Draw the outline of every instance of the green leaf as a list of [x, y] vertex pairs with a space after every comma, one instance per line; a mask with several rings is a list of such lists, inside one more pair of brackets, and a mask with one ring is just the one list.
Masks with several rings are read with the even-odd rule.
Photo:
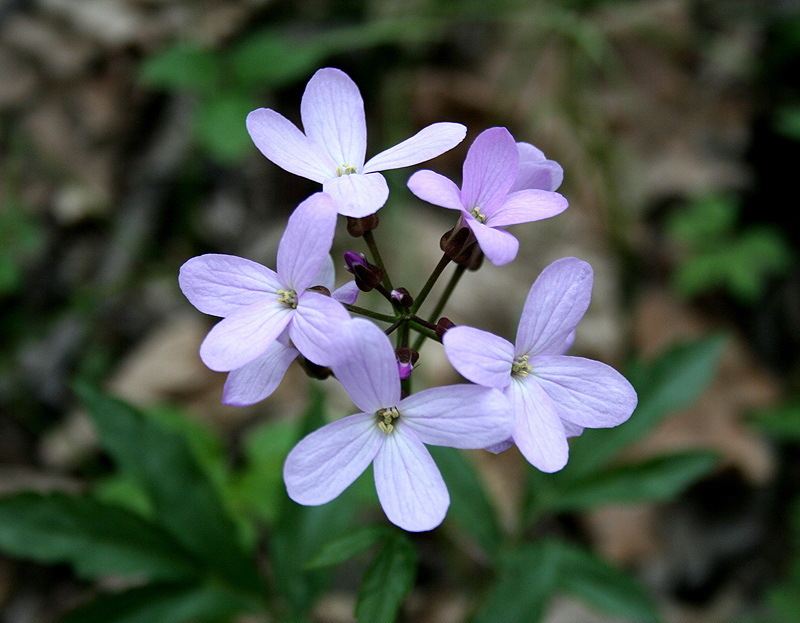
[[179, 43], [145, 59], [140, 66], [140, 79], [148, 85], [169, 90], [186, 90], [201, 93], [211, 93], [218, 88], [221, 81], [221, 68], [218, 54], [212, 51], [183, 43]]
[[72, 496], [61, 493], [43, 494], [28, 492], [0, 498], [0, 549], [12, 556], [26, 558], [48, 564], [69, 563], [80, 577], [93, 578], [105, 575], [141, 576], [153, 579], [179, 578], [199, 573], [198, 563], [165, 531], [124, 508], [100, 502], [88, 496]]
[[587, 551], [577, 546], [554, 540], [551, 546], [558, 549], [559, 568], [558, 575], [558, 584], [564, 590], [573, 594], [607, 614], [643, 623], [654, 623], [661, 620], [657, 607], [650, 594], [628, 575]]
[[708, 472], [718, 463], [718, 456], [709, 452], [685, 452], [649, 459], [643, 462], [622, 464], [600, 472], [594, 473], [581, 480], [569, 482], [561, 487], [553, 487], [544, 503], [548, 505], [544, 508], [538, 508], [538, 512], [562, 512], [582, 510], [605, 504], [632, 504], [645, 502], [664, 501], [671, 499]]
[[451, 503], [448, 513], [448, 520], [452, 520], [469, 533], [482, 548], [491, 556], [495, 555], [503, 538], [495, 510], [485, 492], [485, 488], [466, 455], [457, 449], [441, 447], [428, 447], [442, 474], [450, 493]]
[[235, 164], [252, 151], [256, 150], [246, 129], [245, 121], [249, 112], [259, 107], [259, 102], [251, 95], [234, 91], [225, 91], [206, 98], [200, 103], [195, 121], [195, 131], [197, 142], [213, 158], [222, 164]]
[[800, 141], [800, 106], [795, 105], [779, 109], [777, 118], [775, 124], [776, 130], [781, 134], [795, 141]]
[[391, 536], [393, 531], [385, 525], [373, 525], [363, 527], [324, 544], [320, 551], [305, 565], [305, 569], [314, 569], [339, 564], [357, 555]]
[[766, 412], [755, 414], [752, 421], [762, 432], [772, 437], [787, 441], [800, 441], [800, 402], [794, 402]]
[[238, 541], [236, 528], [221, 502], [218, 492], [198, 464], [185, 439], [180, 435], [157, 424], [129, 405], [110, 398], [86, 386], [76, 388], [93, 419], [102, 443], [124, 473], [140, 481], [152, 500], [153, 520], [162, 525], [193, 555], [204, 562], [207, 568], [234, 585], [256, 593], [261, 590], [254, 559], [244, 552]]
[[725, 338], [721, 335], [716, 335], [672, 349], [652, 364], [636, 366], [629, 371], [627, 376], [638, 393], [639, 401], [636, 409], [629, 420], [620, 426], [610, 429], [587, 429], [581, 436], [571, 440], [570, 461], [559, 477], [567, 479], [578, 479], [608, 463], [623, 450], [649, 433], [667, 416], [690, 405], [700, 394], [711, 380], [716, 372], [720, 357], [725, 347]]
[[535, 623], [541, 619], [546, 607], [553, 596], [558, 578], [559, 552], [549, 540], [523, 544], [513, 550], [502, 554], [497, 567], [498, 576], [490, 588], [487, 596], [472, 623]]
[[392, 623], [396, 620], [399, 609], [406, 596], [413, 587], [416, 578], [418, 554], [414, 545], [404, 534], [396, 533], [384, 545], [366, 572], [360, 589], [356, 606], [356, 618], [359, 623]]
[[71, 612], [63, 619], [62, 623], [206, 623], [228, 620], [232, 615], [249, 609], [248, 604], [220, 588], [210, 584], [183, 582], [179, 583], [157, 583], [131, 589], [120, 593], [103, 595], [86, 605]]
[[734, 196], [722, 194], [713, 194], [697, 200], [671, 215], [666, 224], [668, 235], [675, 240], [685, 244], [693, 249], [700, 248], [713, 248], [720, 238], [732, 230], [736, 222], [739, 211], [739, 206]]

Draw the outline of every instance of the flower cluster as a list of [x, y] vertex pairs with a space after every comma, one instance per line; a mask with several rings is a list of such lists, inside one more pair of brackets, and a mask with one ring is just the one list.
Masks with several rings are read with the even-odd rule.
[[[565, 198], [556, 192], [563, 178], [562, 168], [529, 143], [517, 143], [505, 128], [490, 128], [475, 138], [464, 161], [461, 187], [433, 170], [416, 171], [407, 182], [412, 193], [426, 202], [460, 212], [454, 227], [441, 237], [443, 258], [415, 297], [404, 287], [393, 287], [372, 232], [390, 192], [380, 171], [419, 164], [446, 152], [464, 139], [467, 129], [457, 123], [436, 123], [365, 162], [366, 128], [363, 102], [356, 84], [340, 70], [325, 67], [312, 76], [301, 99], [302, 131], [273, 109], [258, 109], [247, 116], [247, 128], [257, 148], [279, 167], [322, 184], [322, 189], [299, 204], [289, 219], [278, 249], [275, 270], [236, 256], [210, 254], [192, 258], [180, 269], [180, 288], [197, 310], [221, 318], [202, 343], [199, 356], [210, 369], [228, 373], [222, 402], [237, 406], [254, 404], [272, 394], [295, 359], [320, 379], [331, 373], [347, 392], [359, 412], [328, 424], [304, 437], [288, 455], [283, 469], [288, 495], [299, 504], [318, 505], [336, 498], [372, 463], [377, 494], [389, 521], [409, 531], [429, 531], [444, 521], [450, 495], [425, 444], [499, 452], [515, 444], [530, 463], [546, 473], [564, 468], [568, 457], [568, 438], [591, 428], [616, 426], [628, 418], [637, 404], [634, 389], [618, 372], [599, 362], [566, 355], [591, 298], [592, 267], [576, 258], [561, 259], [546, 268], [532, 286], [523, 309], [515, 343], [477, 328], [455, 325], [440, 314], [464, 270], [479, 268], [483, 256], [498, 267], [514, 260], [520, 244], [505, 227], [556, 216], [568, 207]], [[440, 341], [452, 366], [469, 382], [411, 392], [413, 370], [425, 339]], [[347, 217], [347, 232], [364, 240], [371, 256], [347, 250], [343, 262], [355, 279], [335, 290], [331, 255], [339, 214]], [[450, 261], [457, 264], [445, 293], [427, 319], [417, 315], [437, 278]], [[384, 296], [393, 313], [383, 314], [354, 306], [359, 292], [374, 290]], [[412, 346], [411, 330], [419, 334]]]

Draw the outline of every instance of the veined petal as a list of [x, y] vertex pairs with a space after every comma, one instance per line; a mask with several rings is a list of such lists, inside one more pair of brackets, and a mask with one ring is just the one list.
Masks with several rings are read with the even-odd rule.
[[503, 266], [514, 260], [519, 250], [519, 242], [513, 235], [502, 229], [496, 229], [480, 223], [468, 213], [463, 213], [465, 221], [475, 236], [481, 250], [489, 261], [496, 266]]
[[568, 461], [569, 448], [565, 431], [555, 407], [549, 397], [531, 376], [521, 379], [515, 379], [508, 389], [508, 395], [514, 407], [516, 420], [513, 438], [520, 451], [533, 466], [542, 471], [550, 473], [561, 470]]
[[276, 340], [267, 349], [264, 354], [247, 364], [229, 373], [224, 386], [222, 400], [223, 404], [240, 407], [254, 404], [266, 398], [277, 389], [291, 363], [298, 355], [296, 348], [288, 347]]
[[374, 459], [386, 436], [375, 423], [374, 415], [360, 413], [343, 418], [318, 429], [302, 439], [287, 456], [283, 471], [284, 479], [289, 497], [297, 503], [305, 505], [321, 505], [333, 500], [358, 478]]
[[385, 204], [389, 194], [388, 186], [384, 177], [379, 173], [360, 174], [355, 173], [331, 178], [323, 182], [323, 190], [332, 196], [339, 214], [356, 218], [361, 218], [374, 213]]
[[477, 207], [485, 214], [490, 214], [501, 205], [516, 176], [519, 158], [518, 150], [513, 138], [506, 128], [496, 127], [484, 131], [475, 140], [469, 149], [463, 167], [462, 202], [468, 212]]
[[339, 355], [338, 344], [341, 327], [349, 322], [350, 316], [346, 309], [338, 302], [323, 294], [311, 291], [307, 291], [298, 296], [298, 303], [289, 328], [289, 335], [292, 342], [295, 346], [305, 357], [318, 365], [329, 366], [335, 362]]
[[321, 285], [331, 292], [334, 290], [335, 284], [335, 269], [333, 259], [330, 254], [328, 254], [312, 279], [310, 283], [311, 286], [316, 286]]
[[570, 334], [579, 323], [589, 306], [593, 281], [593, 270], [589, 264], [575, 258], [564, 258], [554, 262], [544, 269], [532, 286], [527, 297], [522, 313], [515, 342], [517, 355], [560, 354]]
[[400, 381], [395, 352], [389, 339], [378, 326], [363, 318], [354, 318], [343, 326], [339, 331], [340, 338], [337, 348], [341, 356], [333, 368], [334, 374], [358, 408], [368, 413], [376, 413], [379, 409], [398, 405], [400, 398]]
[[493, 227], [498, 227], [530, 222], [552, 217], [564, 211], [569, 206], [567, 201], [561, 194], [540, 190], [529, 189], [518, 191], [507, 196], [505, 202], [492, 214], [487, 217], [486, 225]]
[[629, 382], [618, 372], [606, 364], [597, 361], [571, 356], [538, 356], [532, 360], [533, 372], [539, 384], [552, 400], [558, 413], [561, 418], [579, 426], [591, 428], [602, 428], [616, 426], [626, 421], [634, 411], [638, 399], [635, 391]]
[[385, 435], [384, 442], [374, 459], [374, 474], [376, 489], [381, 505], [390, 521], [404, 530], [415, 532], [431, 530], [440, 525], [446, 514], [450, 499], [445, 483], [431, 455], [414, 433], [400, 423], [391, 434]]
[[255, 262], [235, 256], [218, 254], [207, 254], [189, 259], [180, 269], [179, 282], [180, 287], [187, 299], [201, 312], [216, 316], [224, 317], [241, 308], [273, 295], [282, 287], [277, 275], [274, 271]]
[[464, 210], [461, 200], [461, 190], [448, 178], [429, 170], [422, 170], [414, 173], [407, 182], [409, 188], [417, 197], [434, 205], [456, 210]]
[[331, 297], [335, 300], [343, 304], [347, 304], [352, 305], [356, 303], [360, 291], [354, 279], [346, 283], [332, 292]]
[[279, 302], [276, 297], [271, 297], [235, 311], [214, 326], [201, 344], [200, 355], [204, 363], [212, 370], [226, 372], [240, 368], [264, 353], [289, 323], [292, 318], [294, 310]]
[[453, 148], [461, 142], [466, 135], [466, 127], [462, 124], [446, 122], [440, 122], [427, 126], [411, 137], [371, 158], [364, 166], [362, 172], [366, 173], [406, 167], [430, 160]]
[[298, 205], [290, 217], [286, 228], [279, 244], [277, 256], [277, 273], [282, 283], [299, 293], [312, 285], [316, 285], [312, 281], [330, 253], [336, 227], [337, 213], [333, 201], [329, 195], [320, 192], [313, 194]]
[[292, 123], [274, 110], [261, 108], [247, 114], [246, 127], [255, 145], [264, 156], [278, 166], [293, 174], [321, 183], [326, 179], [336, 174], [337, 163], [317, 145], [304, 134]]
[[514, 431], [514, 420], [511, 403], [499, 390], [474, 385], [462, 384], [428, 389], [411, 395], [400, 402], [398, 409], [402, 422], [415, 433], [418, 439], [426, 444], [466, 449], [478, 449], [505, 441]]
[[552, 160], [545, 160], [537, 162], [524, 162], [520, 160], [516, 179], [509, 191], [510, 192], [526, 189], [539, 189], [547, 191], [556, 191], [563, 181], [564, 174], [563, 169], [560, 164]]
[[511, 372], [514, 356], [514, 346], [506, 340], [491, 333], [467, 326], [456, 326], [446, 331], [442, 340], [447, 358], [456, 370], [468, 380], [481, 386], [503, 389], [511, 382]]
[[350, 165], [360, 170], [363, 165], [366, 149], [366, 125], [363, 100], [356, 84], [343, 71], [333, 68], [324, 68], [317, 71], [308, 82], [301, 100], [301, 117], [306, 135], [313, 141], [322, 147], [338, 166]]

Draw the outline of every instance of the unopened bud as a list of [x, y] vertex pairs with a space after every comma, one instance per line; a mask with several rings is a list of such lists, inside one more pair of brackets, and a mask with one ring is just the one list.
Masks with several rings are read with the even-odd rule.
[[354, 275], [356, 284], [359, 289], [365, 292], [369, 292], [383, 280], [383, 271], [377, 266], [373, 265], [368, 262], [363, 254], [347, 251], [344, 255], [346, 266], [346, 270]]
[[437, 321], [435, 329], [436, 334], [440, 341], [443, 337], [444, 333], [456, 324], [444, 316]]
[[401, 380], [408, 379], [419, 357], [419, 353], [416, 351], [408, 347], [401, 347], [396, 350], [399, 371]]
[[350, 235], [354, 237], [361, 237], [367, 232], [376, 229], [379, 223], [378, 215], [375, 213], [361, 218], [347, 217], [347, 230]]
[[309, 290], [324, 294], [326, 296], [331, 296], [330, 290], [326, 287], [322, 285], [314, 285], [316, 286], [309, 287], [308, 290]]
[[400, 287], [391, 291], [390, 295], [391, 295], [392, 302], [402, 308], [409, 309], [413, 304], [413, 299], [407, 289]]

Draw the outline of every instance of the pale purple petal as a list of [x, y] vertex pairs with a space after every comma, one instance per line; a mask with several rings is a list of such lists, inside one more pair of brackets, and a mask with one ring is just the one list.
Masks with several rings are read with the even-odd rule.
[[505, 202], [491, 215], [487, 214], [487, 226], [498, 227], [537, 221], [557, 215], [564, 211], [569, 206], [567, 201], [561, 194], [540, 190], [521, 190], [507, 196]]
[[400, 402], [398, 408], [402, 422], [415, 433], [418, 439], [426, 444], [466, 449], [478, 449], [504, 441], [514, 432], [514, 420], [511, 403], [499, 390], [473, 385], [463, 384], [431, 388], [411, 395]]
[[466, 134], [466, 127], [459, 123], [441, 122], [425, 127], [413, 136], [373, 157], [365, 164], [362, 172], [366, 173], [401, 168], [414, 165], [432, 159], [453, 148], [463, 140]]
[[520, 162], [516, 179], [509, 192], [513, 192], [525, 189], [539, 189], [547, 191], [556, 191], [563, 181], [564, 174], [561, 165], [554, 161], [550, 160], [546, 160], [541, 162]]
[[432, 530], [442, 522], [449, 506], [450, 498], [444, 481], [429, 452], [413, 432], [403, 427], [402, 421], [391, 434], [385, 435], [384, 442], [374, 459], [374, 474], [376, 489], [382, 508], [391, 522], [405, 530], [413, 532]]
[[461, 198], [466, 210], [470, 212], [477, 206], [483, 214], [490, 214], [501, 205], [516, 176], [519, 157], [517, 146], [507, 128], [495, 127], [484, 131], [475, 139], [468, 152], [463, 167], [463, 176]]
[[326, 179], [336, 174], [336, 163], [316, 144], [312, 141], [293, 124], [283, 116], [271, 109], [261, 108], [249, 113], [246, 120], [246, 127], [255, 145], [264, 156], [278, 166], [293, 174], [321, 183]]
[[291, 215], [279, 245], [277, 257], [277, 273], [282, 283], [299, 293], [309, 287], [318, 271], [329, 255], [336, 227], [337, 213], [331, 197], [324, 193], [317, 192], [301, 202]]
[[576, 437], [581, 435], [585, 429], [585, 428], [572, 423], [566, 420], [562, 419], [562, 424], [564, 428], [567, 438], [571, 438]]
[[276, 297], [271, 297], [235, 311], [214, 326], [201, 344], [200, 355], [204, 363], [212, 370], [226, 372], [240, 368], [264, 353], [291, 321], [294, 310], [279, 302]]
[[496, 266], [502, 266], [508, 264], [516, 257], [519, 247], [519, 241], [510, 233], [502, 229], [496, 229], [480, 223], [469, 214], [464, 213], [464, 219], [477, 239], [480, 249], [491, 263]]
[[331, 297], [335, 300], [343, 304], [352, 305], [356, 303], [360, 290], [354, 280], [353, 280], [346, 283], [339, 288], [332, 292]]
[[334, 374], [358, 408], [369, 413], [374, 413], [383, 408], [396, 406], [400, 400], [400, 381], [395, 352], [389, 339], [378, 326], [363, 318], [354, 318], [339, 329], [340, 340], [338, 345], [341, 355], [340, 359], [333, 367]]
[[497, 444], [492, 444], [484, 449], [495, 454], [498, 454], [508, 449], [514, 445], [513, 437], [506, 440]]
[[469, 381], [483, 386], [504, 389], [511, 381], [511, 370], [514, 358], [514, 346], [506, 340], [491, 333], [467, 326], [456, 326], [446, 331], [442, 340], [447, 358], [456, 370]]
[[363, 100], [356, 84], [343, 71], [333, 68], [324, 68], [317, 71], [308, 82], [301, 100], [301, 117], [306, 135], [325, 150], [337, 166], [350, 165], [360, 170], [364, 162], [366, 147], [366, 125]]
[[223, 404], [240, 407], [254, 404], [270, 396], [279, 385], [292, 361], [297, 357], [298, 351], [294, 348], [288, 347], [276, 340], [267, 349], [265, 353], [246, 365], [229, 373], [224, 386], [222, 400]]
[[540, 163], [546, 160], [544, 152], [530, 143], [524, 142], [517, 142], [516, 144], [518, 149], [520, 164], [525, 163]]
[[531, 363], [537, 381], [552, 400], [561, 418], [579, 426], [593, 428], [613, 427], [625, 422], [633, 412], [637, 403], [637, 395], [630, 383], [618, 372], [606, 364], [597, 361], [571, 356], [538, 356]]
[[343, 418], [314, 431], [300, 441], [287, 456], [283, 471], [284, 479], [289, 497], [297, 503], [305, 505], [321, 505], [333, 500], [358, 478], [374, 459], [386, 437], [376, 424], [374, 415], [360, 413]]
[[389, 194], [388, 186], [384, 177], [379, 173], [360, 174], [355, 173], [331, 178], [323, 182], [323, 190], [332, 196], [339, 214], [356, 218], [361, 218], [373, 214], [385, 204]]
[[513, 438], [520, 451], [533, 466], [542, 471], [550, 473], [561, 469], [567, 464], [569, 449], [566, 434], [552, 401], [532, 376], [522, 379], [515, 379], [508, 390], [508, 395], [514, 406], [516, 420]]
[[282, 286], [275, 272], [255, 262], [231, 255], [207, 254], [189, 259], [180, 269], [179, 282], [180, 287], [187, 299], [201, 312], [216, 316], [225, 317], [240, 308], [245, 307], [275, 293]]
[[593, 281], [593, 270], [589, 264], [575, 258], [564, 258], [554, 262], [544, 269], [529, 291], [520, 321], [515, 342], [517, 355], [560, 354], [569, 335], [579, 323], [589, 306]]
[[460, 210], [464, 209], [461, 199], [461, 190], [448, 178], [429, 170], [416, 171], [409, 179], [407, 185], [414, 195], [423, 200], [435, 205], [451, 209]]
[[315, 274], [310, 283], [311, 286], [323, 286], [330, 292], [332, 292], [335, 286], [335, 270], [333, 258], [328, 254], [322, 263], [316, 274]]
[[312, 291], [306, 291], [298, 297], [298, 303], [289, 328], [289, 335], [292, 342], [295, 346], [306, 358], [319, 365], [330, 366], [335, 362], [339, 355], [338, 345], [339, 335], [342, 325], [349, 323], [350, 315], [340, 303], [323, 294]]

